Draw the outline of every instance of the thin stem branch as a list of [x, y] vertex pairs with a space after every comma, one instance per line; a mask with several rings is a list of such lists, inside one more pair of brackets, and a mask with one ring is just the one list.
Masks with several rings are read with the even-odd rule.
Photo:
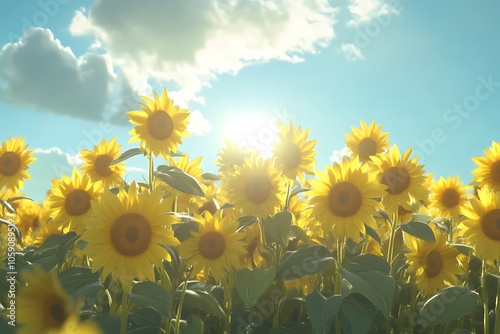
[[488, 297], [486, 283], [487, 270], [486, 269], [486, 260], [483, 260], [482, 265], [481, 286], [483, 303], [484, 311], [483, 321], [484, 325], [484, 332], [485, 334], [489, 333], [489, 314], [488, 301]]
[[187, 282], [189, 277], [189, 273], [185, 273], [185, 280], [184, 280], [182, 289], [177, 310], [175, 328], [174, 334], [179, 334], [180, 332], [180, 325], [182, 310], [186, 290], [187, 286]]

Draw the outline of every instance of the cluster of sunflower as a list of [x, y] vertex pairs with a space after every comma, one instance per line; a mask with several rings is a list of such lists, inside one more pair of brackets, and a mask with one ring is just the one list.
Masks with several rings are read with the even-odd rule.
[[[189, 111], [178, 107], [164, 90], [160, 96], [145, 97], [140, 110], [128, 112], [133, 127], [130, 142], [140, 142], [139, 147], [122, 152], [116, 138], [101, 141], [93, 150], [80, 150], [83, 166], [56, 180], [43, 203], [34, 202], [21, 192], [24, 180], [31, 178], [26, 170], [35, 159], [22, 138], [8, 138], [0, 149], [1, 258], [0, 279], [0, 331], [18, 333], [281, 333], [454, 332], [500, 332], [499, 304], [500, 214], [500, 143], [494, 143], [484, 156], [472, 159], [477, 164], [472, 185], [464, 186], [457, 176], [435, 180], [411, 154], [411, 149], [401, 152], [395, 143], [391, 146], [380, 125], [361, 123], [360, 128], [352, 127], [345, 141], [351, 155], [315, 171], [316, 140], [308, 139], [310, 132], [292, 124], [281, 124], [271, 158], [265, 158], [257, 151], [226, 140], [217, 157], [218, 173], [203, 173], [200, 157], [190, 160], [189, 155], [176, 150], [188, 134]], [[144, 182], [125, 182], [126, 159], [141, 154], [148, 160], [148, 179]], [[14, 303], [8, 278], [17, 273]], [[10, 231], [16, 231], [15, 253], [8, 237]], [[14, 320], [7, 306], [16, 305]]]

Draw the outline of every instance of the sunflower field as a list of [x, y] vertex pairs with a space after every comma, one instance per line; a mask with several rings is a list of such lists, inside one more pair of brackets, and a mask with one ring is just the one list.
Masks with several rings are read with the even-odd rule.
[[[500, 282], [499, 275], [500, 241], [500, 143], [495, 143], [474, 161], [473, 182], [465, 186], [458, 176], [435, 179], [409, 148], [401, 151], [379, 124], [362, 122], [344, 137], [351, 156], [320, 169], [315, 165], [316, 140], [309, 139], [309, 130], [292, 123], [282, 123], [270, 158], [264, 157], [257, 151], [226, 140], [214, 163], [217, 174], [202, 171], [201, 160], [177, 149], [188, 134], [189, 111], [176, 106], [165, 90], [139, 103], [140, 109], [126, 113], [132, 125], [130, 142], [138, 146], [123, 151], [116, 138], [104, 139], [91, 150], [80, 150], [82, 166], [52, 181], [53, 186], [41, 204], [23, 193], [23, 181], [30, 178], [29, 166], [36, 161], [23, 138], [4, 138], [0, 151], [0, 333], [129, 333], [142, 334], [173, 333], [319, 333], [500, 333]], [[148, 178], [126, 182], [127, 159], [136, 155], [148, 162]]]

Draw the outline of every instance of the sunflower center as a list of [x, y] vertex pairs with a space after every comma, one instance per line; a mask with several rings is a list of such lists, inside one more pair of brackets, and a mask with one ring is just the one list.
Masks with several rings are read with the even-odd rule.
[[357, 213], [360, 208], [362, 204], [362, 196], [360, 191], [356, 186], [349, 182], [340, 182], [332, 187], [329, 193], [328, 200], [328, 204], [331, 212], [338, 216], [345, 217], [353, 215]]
[[135, 256], [141, 254], [148, 249], [152, 238], [152, 230], [149, 222], [143, 215], [136, 213], [126, 213], [115, 220], [111, 228], [110, 235], [112, 244], [118, 253], [125, 256]]
[[391, 167], [383, 173], [383, 177], [382, 178], [381, 183], [388, 186], [387, 193], [394, 195], [399, 194], [408, 189], [411, 180], [411, 176], [405, 168], [397, 167]]
[[297, 144], [292, 143], [288, 143], [290, 144], [287, 144], [283, 152], [283, 162], [284, 166], [288, 169], [294, 169], [298, 167], [301, 161], [302, 157], [301, 151]]
[[158, 140], [163, 140], [169, 138], [172, 133], [173, 133], [174, 127], [173, 121], [169, 114], [165, 111], [161, 110], [157, 110], [152, 113], [148, 118], [147, 123], [148, 130], [152, 137]]
[[500, 182], [500, 160], [496, 160], [491, 166], [491, 177], [493, 181], [493, 182], [497, 183]]
[[361, 160], [364, 161], [368, 160], [370, 156], [376, 155], [377, 151], [377, 144], [375, 140], [369, 137], [365, 138], [364, 138], [359, 142], [358, 146], [359, 154]]
[[112, 157], [106, 154], [102, 154], [102, 155], [97, 156], [94, 163], [96, 172], [101, 176], [106, 177], [111, 175], [112, 174], [112, 170], [110, 168], [111, 163], [114, 159]]
[[46, 306], [46, 319], [49, 323], [47, 327], [54, 328], [61, 328], [68, 317], [68, 313], [65, 307], [64, 302], [60, 297], [51, 295], [52, 296], [48, 296], [45, 304]]
[[482, 219], [481, 224], [484, 234], [488, 237], [493, 240], [500, 241], [500, 209], [493, 209], [485, 214]]
[[263, 175], [259, 175], [253, 177], [249, 179], [245, 187], [245, 195], [248, 200], [254, 203], [258, 204], [266, 201], [269, 196], [272, 189], [272, 184], [268, 177]]
[[448, 208], [452, 208], [456, 207], [459, 203], [460, 198], [459, 195], [456, 190], [452, 189], [447, 189], [442, 193], [441, 200], [443, 205]]
[[20, 158], [19, 155], [14, 152], [6, 152], [1, 156], [0, 157], [0, 174], [4, 175], [5, 176], [11, 176], [17, 173], [20, 168], [22, 163]]
[[433, 250], [426, 256], [425, 261], [426, 268], [425, 269], [425, 273], [428, 278], [432, 278], [438, 276], [441, 271], [443, 267], [443, 260], [441, 254], [437, 251]]
[[207, 259], [214, 260], [220, 257], [224, 253], [225, 249], [225, 240], [222, 234], [216, 231], [211, 231], [202, 235], [200, 239], [198, 244], [200, 255]]
[[88, 192], [84, 190], [80, 189], [75, 189], [70, 192], [66, 198], [65, 203], [65, 209], [67, 213], [73, 216], [79, 216], [87, 212], [91, 207], [91, 198]]

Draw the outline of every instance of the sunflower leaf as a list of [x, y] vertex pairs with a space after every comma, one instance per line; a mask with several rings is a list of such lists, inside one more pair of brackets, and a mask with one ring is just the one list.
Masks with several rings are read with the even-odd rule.
[[[224, 311], [215, 297], [205, 291], [201, 290], [196, 290], [186, 289], [185, 294], [184, 304], [192, 306], [205, 311], [211, 315], [225, 320], [226, 316], [225, 311]], [[180, 298], [180, 291], [179, 289], [174, 292], [174, 298]]]
[[251, 308], [260, 297], [272, 283], [276, 274], [276, 270], [273, 266], [267, 269], [259, 268], [254, 268], [251, 270], [245, 268], [241, 269], [236, 272], [236, 288], [245, 305], [246, 308]]
[[161, 171], [155, 171], [154, 176], [160, 179], [172, 187], [184, 193], [202, 197], [206, 196], [205, 195], [200, 185], [196, 179], [192, 176], [186, 173], [181, 169], [177, 167], [173, 166], [162, 166]]
[[425, 328], [431, 326], [444, 323], [447, 323], [469, 314], [476, 308], [479, 298], [479, 294], [462, 286], [452, 286], [444, 289], [426, 301], [420, 312], [417, 320], [417, 324]]
[[435, 242], [435, 237], [433, 232], [431, 228], [428, 224], [424, 222], [423, 222], [416, 221], [412, 222], [400, 225], [402, 231], [425, 241], [431, 242]]
[[286, 247], [289, 239], [291, 230], [292, 214], [288, 211], [283, 211], [277, 213], [274, 217], [266, 219], [263, 223], [266, 236], [266, 240], [271, 242], [275, 242], [279, 245]]
[[308, 275], [312, 275], [321, 272], [333, 259], [328, 249], [322, 246], [311, 246], [309, 247], [305, 247], [293, 252], [285, 258], [280, 266], [276, 275], [276, 279], [285, 281], [303, 277]]
[[141, 307], [134, 311], [130, 313], [129, 318], [133, 325], [139, 328], [156, 328], [157, 332], [161, 326], [161, 316], [153, 307], [147, 306], [149, 307]]
[[292, 189], [290, 193], [289, 198], [291, 198], [299, 194], [299, 193], [306, 192], [311, 190], [310, 188], [306, 188], [299, 186], [297, 186]]
[[221, 180], [220, 179], [220, 176], [216, 174], [206, 172], [201, 175], [204, 180], [217, 181]]
[[23, 245], [22, 240], [22, 233], [18, 227], [13, 223], [7, 220], [0, 218], [0, 223], [7, 225], [7, 228], [8, 226], [10, 232], [13, 232], [16, 237], [17, 240], [20, 245]]
[[373, 304], [364, 296], [358, 293], [353, 293], [342, 299], [339, 312], [339, 317], [342, 327], [342, 332], [346, 334], [368, 333], [369, 329], [377, 314], [377, 310]]
[[97, 298], [97, 294], [103, 284], [99, 279], [99, 273], [92, 273], [91, 269], [86, 267], [71, 267], [66, 269], [58, 274], [59, 279], [64, 290], [67, 292], [76, 300], [80, 297], [86, 298], [87, 305], [92, 305]]
[[144, 155], [146, 154], [145, 151], [144, 151], [139, 148], [132, 148], [122, 153], [118, 158], [111, 162], [111, 165], [116, 164], [120, 162], [124, 161], [134, 156], [142, 154]]
[[376, 231], [368, 225], [366, 223], [365, 226], [366, 234], [373, 238], [377, 243], [381, 245], [382, 243], [380, 238]]
[[204, 332], [204, 325], [202, 320], [198, 315], [194, 314], [190, 314], [187, 320], [180, 323], [180, 333], [183, 334], [203, 334]]
[[319, 292], [315, 291], [306, 297], [306, 307], [309, 318], [317, 334], [328, 334], [336, 322], [342, 299], [340, 295], [336, 295], [326, 298]]
[[170, 316], [172, 311], [172, 299], [168, 292], [160, 285], [154, 282], [147, 281], [143, 281], [134, 285], [129, 293], [128, 297], [131, 302], [138, 305], [142, 307], [146, 307], [150, 306], [163, 316]]

